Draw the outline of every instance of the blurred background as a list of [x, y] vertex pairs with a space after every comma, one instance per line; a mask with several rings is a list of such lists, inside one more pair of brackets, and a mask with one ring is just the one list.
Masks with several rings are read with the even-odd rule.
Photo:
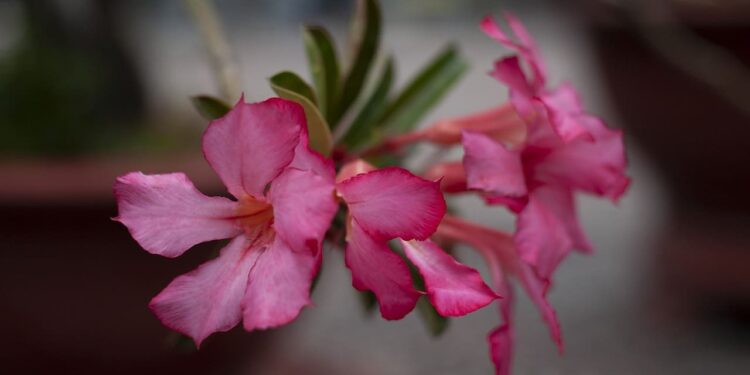
[[[135, 169], [148, 173], [185, 171], [205, 193], [222, 193], [220, 184], [200, 155], [199, 140], [206, 123], [190, 105], [191, 95], [220, 94], [206, 46], [183, 1], [49, 0], [0, 0], [0, 266], [0, 318], [4, 340], [0, 341], [0, 372], [8, 374], [192, 373], [203, 374], [491, 374], [485, 336], [500, 320], [494, 307], [451, 322], [446, 333], [434, 339], [415, 314], [393, 323], [363, 311], [340, 252], [328, 250], [312, 308], [307, 308], [296, 322], [277, 330], [246, 334], [240, 329], [208, 338], [200, 351], [160, 325], [147, 309], [147, 302], [174, 277], [197, 266], [217, 243], [201, 246], [175, 261], [150, 255], [138, 248], [124, 227], [108, 219], [116, 214], [111, 187], [116, 176]], [[565, 1], [455, 0], [382, 0], [385, 24], [382, 50], [396, 55], [398, 83], [402, 84], [449, 41], [458, 44], [472, 68], [424, 123], [488, 108], [506, 99], [506, 89], [486, 75], [495, 59], [507, 53], [478, 30], [478, 21], [486, 14], [513, 11], [525, 22], [540, 44], [554, 83], [570, 80], [579, 88], [588, 109], [625, 131], [633, 186], [617, 207], [589, 197], [580, 198], [580, 217], [598, 252], [592, 257], [573, 256], [562, 265], [550, 296], [561, 320], [567, 350], [559, 357], [536, 310], [524, 299], [519, 305], [515, 374], [750, 374], [750, 112], [750, 3], [746, 0], [569, 0]], [[266, 79], [283, 68], [307, 74], [300, 24], [325, 24], [343, 46], [353, 0], [216, 0], [216, 4], [248, 102], [273, 96]], [[465, 215], [490, 225], [511, 229], [514, 220], [501, 209], [486, 209], [476, 198], [461, 197], [456, 204]], [[457, 249], [459, 258], [485, 272], [480, 260], [467, 249]]]

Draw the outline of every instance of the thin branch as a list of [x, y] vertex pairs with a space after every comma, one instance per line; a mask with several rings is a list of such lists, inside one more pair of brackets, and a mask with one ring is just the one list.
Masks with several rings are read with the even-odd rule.
[[214, 73], [217, 82], [223, 99], [232, 102], [238, 98], [240, 94], [240, 82], [237, 69], [230, 46], [226, 39], [218, 14], [211, 0], [184, 0], [186, 5], [192, 16], [205, 42], [209, 52]]

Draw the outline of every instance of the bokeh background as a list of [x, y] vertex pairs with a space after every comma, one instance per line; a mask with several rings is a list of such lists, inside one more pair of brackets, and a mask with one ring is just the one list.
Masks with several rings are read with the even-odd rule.
[[[142, 252], [122, 226], [108, 219], [116, 214], [111, 188], [115, 176], [137, 169], [148, 173], [185, 171], [204, 192], [220, 193], [220, 185], [200, 155], [199, 138], [206, 123], [191, 106], [189, 96], [219, 93], [204, 42], [183, 1], [49, 0], [0, 0], [0, 323], [0, 372], [8, 374], [125, 374], [489, 374], [492, 370], [484, 337], [500, 320], [494, 307], [451, 322], [446, 333], [435, 339], [415, 314], [393, 323], [363, 311], [340, 252], [327, 249], [321, 279], [313, 297], [316, 307], [305, 309], [298, 320], [282, 329], [246, 334], [239, 329], [207, 339], [200, 351], [160, 325], [145, 305], [172, 277], [196, 267], [217, 244], [204, 245], [173, 261]], [[745, 0], [570, 0], [566, 1], [434, 0], [382, 0], [385, 23], [383, 49], [396, 55], [401, 84], [446, 43], [456, 42], [472, 68], [422, 124], [495, 106], [506, 98], [506, 89], [486, 75], [495, 58], [507, 53], [477, 29], [481, 16], [513, 10], [537, 37], [554, 83], [570, 80], [578, 87], [588, 108], [625, 131], [633, 186], [617, 207], [586, 196], [579, 200], [581, 220], [598, 250], [593, 257], [573, 256], [560, 268], [550, 298], [562, 322], [566, 351], [558, 355], [536, 310], [523, 298], [518, 309], [516, 374], [750, 374], [750, 122], [750, 4]], [[353, 0], [216, 0], [216, 4], [248, 101], [273, 96], [266, 79], [283, 68], [307, 74], [300, 24], [326, 24], [343, 46]], [[461, 213], [489, 225], [512, 229], [513, 218], [501, 209], [487, 209], [475, 198], [456, 199]], [[485, 272], [477, 256], [459, 247], [458, 257]], [[424, 146], [413, 161], [415, 168], [436, 153]]]

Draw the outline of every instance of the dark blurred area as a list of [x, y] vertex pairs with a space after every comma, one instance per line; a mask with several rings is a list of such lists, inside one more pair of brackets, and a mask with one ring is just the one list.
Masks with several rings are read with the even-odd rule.
[[[51, 0], [0, 0], [0, 265], [0, 319], [6, 326], [0, 349], [0, 373], [59, 374], [142, 373], [177, 374], [491, 374], [491, 368], [484, 339], [500, 318], [492, 308], [454, 321], [441, 338], [431, 338], [416, 317], [389, 323], [361, 311], [340, 253], [327, 250], [324, 271], [313, 299], [317, 306], [305, 310], [299, 320], [281, 329], [247, 334], [240, 329], [210, 337], [200, 349], [160, 325], [147, 309], [148, 301], [174, 277], [197, 266], [218, 244], [202, 245], [178, 259], [165, 259], [143, 252], [122, 226], [108, 219], [117, 214], [111, 189], [115, 177], [135, 169], [148, 173], [183, 171], [207, 194], [221, 194], [218, 182], [200, 154], [199, 138], [206, 123], [190, 105], [191, 95], [219, 93], [205, 45], [183, 1]], [[581, 201], [581, 219], [598, 251], [593, 257], [576, 257], [564, 263], [550, 297], [561, 319], [566, 342], [566, 355], [558, 357], [533, 306], [520, 303], [517, 374], [750, 374], [750, 120], [750, 2], [743, 0], [592, 0], [540, 1], [382, 0], [386, 23], [383, 45], [397, 56], [399, 84], [447, 42], [457, 42], [473, 68], [427, 121], [483, 110], [506, 100], [507, 90], [486, 75], [495, 59], [507, 53], [479, 32], [477, 24], [484, 14], [514, 11], [538, 40], [554, 83], [569, 80], [578, 87], [588, 108], [626, 132], [634, 186], [617, 208], [587, 197]], [[342, 45], [353, 3], [347, 0], [216, 0], [215, 4], [239, 67], [243, 91], [250, 101], [273, 96], [265, 79], [283, 68], [307, 74], [299, 24], [311, 22], [328, 25]], [[461, 198], [456, 204], [466, 216], [500, 227], [514, 227], [508, 214], [483, 208], [480, 201]], [[460, 257], [485, 272], [478, 259], [458, 248]]]

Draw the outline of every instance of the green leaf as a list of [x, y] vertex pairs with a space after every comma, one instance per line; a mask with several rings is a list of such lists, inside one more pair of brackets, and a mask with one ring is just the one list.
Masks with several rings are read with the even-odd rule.
[[[312, 89], [300, 78], [293, 73], [289, 72], [282, 72], [270, 78], [271, 87], [276, 94], [283, 98], [297, 102], [303, 107], [306, 115], [309, 137], [310, 147], [326, 156], [330, 154], [332, 147], [332, 137], [327, 123], [313, 101], [308, 95], [312, 94]], [[300, 81], [308, 89], [300, 89]], [[296, 78], [289, 78], [292, 76]]]
[[454, 46], [449, 46], [425, 66], [420, 72], [406, 87], [395, 100], [391, 103], [382, 120], [381, 120], [388, 134], [401, 134], [414, 128], [427, 112], [443, 98], [448, 91], [457, 81], [466, 70], [468, 66]]
[[220, 99], [205, 95], [198, 96], [195, 96], [191, 98], [193, 105], [203, 117], [209, 120], [214, 120], [222, 117], [231, 110], [231, 106]]
[[303, 37], [311, 74], [313, 78], [313, 82], [316, 89], [318, 101], [318, 106], [329, 122], [332, 123], [333, 118], [333, 114], [337, 112], [337, 106], [340, 75], [338, 61], [336, 54], [335, 46], [330, 35], [327, 30], [319, 26], [308, 26], [303, 29]]
[[374, 138], [373, 133], [375, 132], [378, 121], [383, 115], [387, 107], [388, 96], [394, 79], [394, 66], [393, 61], [390, 57], [387, 61], [377, 85], [371, 95], [354, 121], [345, 136], [343, 142], [350, 150], [354, 150], [370, 141]]
[[270, 78], [271, 86], [277, 86], [293, 92], [304, 97], [314, 104], [317, 104], [317, 99], [313, 90], [303, 79], [293, 72], [287, 71], [283, 71], [276, 74]]
[[338, 110], [332, 118], [332, 123], [337, 123], [341, 117], [357, 99], [365, 83], [368, 74], [378, 50], [381, 28], [381, 13], [377, 0], [359, 0], [352, 25], [351, 40], [351, 48], [353, 59], [344, 81]]

